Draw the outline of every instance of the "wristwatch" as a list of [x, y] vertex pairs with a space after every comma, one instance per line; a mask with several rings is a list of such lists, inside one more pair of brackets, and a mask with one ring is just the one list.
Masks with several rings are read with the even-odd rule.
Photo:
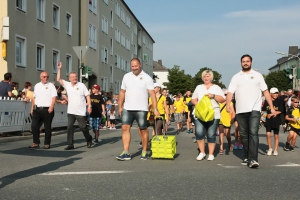
[[158, 109], [156, 108], [153, 110], [158, 111]]
[[215, 98], [215, 94], [214, 93], [212, 99], [214, 99]]

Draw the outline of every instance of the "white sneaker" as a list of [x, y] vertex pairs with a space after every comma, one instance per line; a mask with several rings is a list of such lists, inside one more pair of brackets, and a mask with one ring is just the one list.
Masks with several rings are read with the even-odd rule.
[[214, 156], [213, 155], [209, 155], [207, 159], [209, 161], [213, 161], [214, 160]]
[[272, 154], [272, 149], [268, 149], [270, 150], [267, 150], [267, 156], [273, 155]]
[[196, 159], [197, 160], [199, 161], [204, 159], [206, 156], [206, 154], [204, 153], [199, 153], [199, 154]]
[[274, 151], [273, 154], [273, 156], [278, 156], [278, 151]]

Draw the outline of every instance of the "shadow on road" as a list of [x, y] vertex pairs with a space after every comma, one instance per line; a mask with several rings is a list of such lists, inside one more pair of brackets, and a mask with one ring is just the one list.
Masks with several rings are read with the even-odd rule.
[[56, 170], [62, 167], [72, 164], [77, 160], [79, 160], [82, 158], [71, 158], [66, 160], [49, 163], [48, 164], [36, 167], [22, 171], [0, 178], [0, 188], [3, 188], [8, 185], [18, 180], [32, 176]]

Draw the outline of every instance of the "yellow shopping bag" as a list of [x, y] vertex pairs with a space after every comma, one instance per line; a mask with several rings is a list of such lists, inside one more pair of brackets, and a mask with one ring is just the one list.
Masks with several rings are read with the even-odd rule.
[[203, 97], [196, 106], [195, 109], [195, 116], [202, 121], [209, 122], [207, 121], [212, 121], [214, 118], [214, 113], [215, 115], [214, 109], [211, 102], [210, 98], [206, 95], [203, 96]]

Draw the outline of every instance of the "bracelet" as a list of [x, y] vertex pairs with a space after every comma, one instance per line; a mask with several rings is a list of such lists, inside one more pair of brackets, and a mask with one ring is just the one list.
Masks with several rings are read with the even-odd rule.
[[215, 98], [215, 94], [214, 93], [212, 99], [214, 99]]
[[158, 109], [156, 108], [153, 110], [158, 111]]

